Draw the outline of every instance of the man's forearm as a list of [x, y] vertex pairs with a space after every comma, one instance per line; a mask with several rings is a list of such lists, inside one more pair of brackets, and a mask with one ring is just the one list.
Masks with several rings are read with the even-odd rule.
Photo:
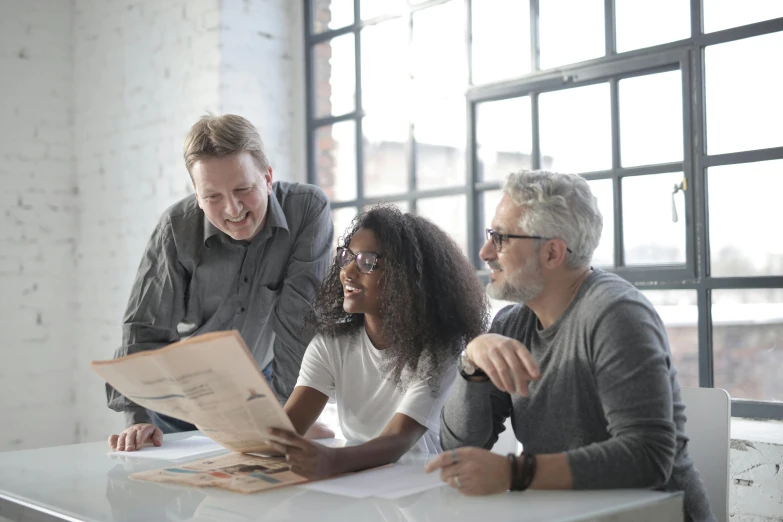
[[536, 456], [536, 473], [530, 487], [534, 489], [563, 490], [573, 488], [573, 478], [567, 456], [563, 453], [557, 454], [545, 454]]
[[498, 434], [504, 430], [503, 424], [508, 416], [510, 408], [510, 399], [499, 392], [491, 382], [474, 383], [468, 382], [458, 375], [442, 412], [441, 419], [441, 444], [444, 449], [449, 449], [464, 446], [473, 446], [490, 449], [498, 439]]

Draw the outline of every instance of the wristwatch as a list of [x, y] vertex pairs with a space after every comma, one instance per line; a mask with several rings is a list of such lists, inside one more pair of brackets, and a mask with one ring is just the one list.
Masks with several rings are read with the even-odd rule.
[[462, 377], [471, 382], [482, 382], [488, 380], [486, 373], [473, 362], [468, 355], [466, 348], [460, 354], [458, 360], [458, 368]]

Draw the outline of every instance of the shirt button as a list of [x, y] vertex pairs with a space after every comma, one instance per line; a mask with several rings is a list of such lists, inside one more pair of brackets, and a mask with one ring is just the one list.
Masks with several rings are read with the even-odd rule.
[[249, 279], [246, 275], [244, 278], [244, 282], [246, 283], [250, 280]]
[[237, 314], [240, 314], [244, 313], [245, 309], [244, 307], [240, 307], [237, 311]]

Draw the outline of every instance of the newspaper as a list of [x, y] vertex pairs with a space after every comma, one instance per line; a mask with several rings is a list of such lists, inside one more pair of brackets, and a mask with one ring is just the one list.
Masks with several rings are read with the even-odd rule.
[[198, 335], [157, 350], [142, 352], [112, 360], [91, 362], [91, 368], [107, 382], [126, 397], [145, 408], [194, 424], [202, 433], [229, 450], [244, 453], [268, 453], [271, 449], [267, 444], [269, 427], [296, 431], [237, 331], [224, 331]]
[[307, 479], [290, 471], [289, 465], [283, 458], [254, 456], [237, 453], [229, 453], [216, 457], [207, 458], [179, 466], [140, 472], [129, 475], [130, 479], [158, 482], [170, 482], [200, 487], [207, 486], [220, 487], [235, 492], [248, 494], [300, 483], [307, 482]]

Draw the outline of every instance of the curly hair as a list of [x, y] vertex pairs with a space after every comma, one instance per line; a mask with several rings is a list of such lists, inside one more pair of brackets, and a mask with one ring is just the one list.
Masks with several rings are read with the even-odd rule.
[[[456, 244], [442, 229], [423, 217], [401, 213], [396, 206], [381, 204], [356, 217], [339, 241], [341, 245], [348, 246], [354, 234], [360, 229], [373, 231], [383, 254], [382, 293], [380, 315], [383, 319], [380, 334], [386, 346], [382, 352], [383, 370], [397, 386], [404, 390], [413, 378], [427, 379], [434, 393], [440, 385], [437, 377], [458, 355], [468, 342], [486, 331], [489, 319], [489, 306], [484, 287], [479, 282], [475, 270]], [[339, 267], [336, 257], [319, 290], [311, 319], [317, 332], [329, 337], [356, 334], [364, 324], [364, 315], [347, 313], [343, 308], [344, 299]]]

